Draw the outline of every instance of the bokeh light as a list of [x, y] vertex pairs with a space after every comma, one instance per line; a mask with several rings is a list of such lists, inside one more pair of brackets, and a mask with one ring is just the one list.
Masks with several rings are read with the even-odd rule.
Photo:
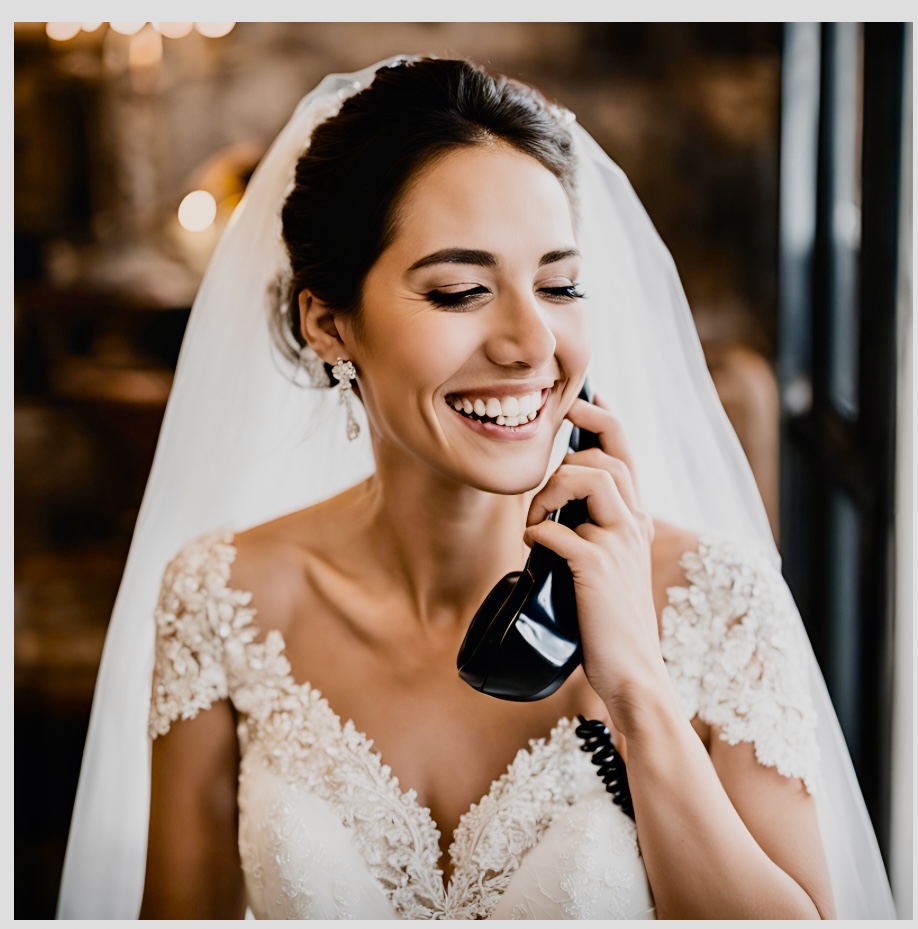
[[52, 39], [58, 41], [66, 41], [76, 36], [82, 29], [81, 23], [77, 22], [47, 22], [45, 31], [47, 36]]
[[179, 206], [178, 213], [178, 220], [182, 227], [193, 232], [203, 231], [211, 226], [216, 218], [217, 206], [215, 199], [209, 192], [202, 190], [196, 190], [186, 195]]
[[[183, 38], [195, 30], [204, 37], [217, 38], [227, 35], [235, 26], [236, 22], [204, 22], [200, 23], [184, 22], [151, 22], [150, 24], [157, 33], [165, 38], [176, 39]], [[92, 33], [105, 23], [99, 22], [71, 23], [48, 23], [44, 25], [47, 36], [56, 41], [66, 41], [75, 37], [82, 31]], [[108, 25], [113, 32], [126, 36], [132, 36], [140, 32], [147, 24], [143, 22], [109, 22]]]
[[113, 31], [122, 35], [129, 36], [139, 32], [145, 24], [145, 22], [109, 22], [110, 27]]
[[193, 26], [193, 22], [153, 22], [152, 25], [161, 35], [167, 38], [176, 39], [184, 37], [191, 33]]
[[235, 22], [226, 22], [222, 23], [216, 22], [195, 22], [194, 27], [201, 35], [211, 38], [218, 38], [226, 35], [235, 27]]

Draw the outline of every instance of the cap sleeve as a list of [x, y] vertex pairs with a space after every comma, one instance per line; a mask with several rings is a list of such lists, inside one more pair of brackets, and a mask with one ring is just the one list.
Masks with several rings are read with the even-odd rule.
[[723, 537], [703, 536], [696, 551], [685, 554], [680, 562], [689, 584], [667, 590], [669, 605], [663, 610], [661, 648], [682, 708], [691, 719], [696, 716], [719, 731], [719, 736], [729, 743], [754, 742], [756, 759], [764, 766], [775, 767], [780, 774], [801, 779], [811, 793], [818, 774], [818, 750], [816, 742], [816, 715], [809, 693], [806, 634], [784, 579], [764, 552]]
[[250, 592], [234, 590], [227, 585], [236, 553], [230, 532], [213, 532], [194, 540], [183, 547], [165, 569], [155, 614], [156, 634], [149, 731], [152, 738], [165, 734], [176, 719], [192, 719], [202, 710], [227, 697], [226, 644], [230, 639], [251, 638], [254, 633], [250, 626], [254, 611], [250, 606]]

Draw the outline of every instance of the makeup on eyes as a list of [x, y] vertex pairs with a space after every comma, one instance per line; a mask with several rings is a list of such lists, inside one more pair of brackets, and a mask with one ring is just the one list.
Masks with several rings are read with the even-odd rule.
[[[483, 268], [490, 271], [502, 268], [502, 263], [496, 255], [484, 250], [461, 248], [447, 248], [432, 253], [414, 262], [408, 269], [408, 275], [412, 276], [418, 272], [430, 275], [432, 269], [442, 265], [450, 266], [450, 273], [455, 273], [460, 265], [476, 269], [480, 274]], [[416, 290], [434, 306], [455, 311], [472, 310], [487, 299], [494, 291], [490, 287], [479, 283], [455, 281], [449, 284], [426, 287], [422, 281]], [[576, 300], [585, 296], [579, 284], [566, 276], [559, 274], [556, 286], [536, 286], [535, 293], [551, 301], [562, 303]], [[579, 252], [571, 247], [547, 252], [539, 258], [538, 266], [540, 270], [557, 263], [580, 258]]]
[[[449, 291], [438, 289], [432, 289], [423, 296], [436, 306], [446, 308], [474, 308], [484, 298], [490, 295], [491, 291], [486, 287], [479, 285], [471, 288], [455, 291]], [[564, 285], [537, 288], [536, 293], [550, 300], [557, 302], [568, 302], [586, 297], [578, 282]]]
[[480, 285], [456, 291], [449, 291], [438, 289], [432, 289], [425, 294], [426, 298], [435, 305], [446, 308], [458, 307], [467, 304], [477, 302], [476, 298], [489, 296], [491, 292], [486, 287]]

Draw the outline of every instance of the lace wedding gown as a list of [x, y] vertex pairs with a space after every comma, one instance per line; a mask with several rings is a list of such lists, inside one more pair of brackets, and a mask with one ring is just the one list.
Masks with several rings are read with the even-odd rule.
[[[414, 791], [403, 791], [364, 734], [339, 718], [318, 690], [292, 679], [282, 636], [273, 630], [258, 642], [250, 593], [229, 585], [235, 552], [232, 533], [215, 531], [185, 546], [166, 570], [156, 615], [157, 637], [150, 729], [153, 738], [166, 733], [174, 720], [190, 718], [227, 696], [237, 710], [241, 758], [238, 795], [240, 853], [249, 907], [257, 918], [397, 918], [422, 919], [531, 918], [654, 918], [654, 906], [638, 846], [635, 824], [610, 800], [569, 719], [560, 720], [547, 738], [531, 741], [480, 801], [462, 816], [448, 852], [454, 870], [447, 886], [438, 867], [440, 835], [429, 811], [418, 803]], [[681, 560], [689, 584], [670, 588], [662, 619], [662, 651], [687, 718], [698, 716], [729, 742], [753, 741], [758, 762], [814, 788], [817, 775], [814, 714], [807, 691], [806, 653], [783, 580], [763, 555], [721, 537], [707, 536]]]

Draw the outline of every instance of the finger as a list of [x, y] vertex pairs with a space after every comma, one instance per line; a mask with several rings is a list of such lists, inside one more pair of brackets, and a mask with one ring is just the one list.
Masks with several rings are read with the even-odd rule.
[[566, 417], [577, 427], [595, 433], [599, 438], [601, 449], [607, 454], [624, 462], [631, 473], [633, 483], [637, 493], [639, 484], [632, 454], [621, 423], [616, 417], [605, 408], [593, 403], [589, 403], [578, 398], [574, 401]]
[[589, 553], [590, 547], [586, 541], [569, 528], [551, 520], [546, 520], [528, 527], [524, 532], [524, 541], [530, 548], [535, 544], [539, 544], [553, 551], [570, 564]]
[[[648, 548], [652, 545], [655, 533], [654, 519], [648, 514], [640, 511], [633, 514], [633, 519], [629, 522], [623, 522], [616, 528], [616, 532], [628, 534], [636, 542]], [[599, 527], [590, 522], [577, 526], [574, 530], [578, 536], [590, 543], [597, 545], [602, 545], [608, 533], [608, 528]]]
[[630, 511], [611, 475], [607, 470], [567, 464], [562, 464], [554, 473], [532, 500], [527, 520], [527, 527], [542, 522], [551, 513], [575, 498], [584, 500], [591, 520], [598, 525], [608, 527], [627, 517]]
[[625, 462], [607, 454], [599, 448], [591, 448], [576, 452], [568, 452], [562, 463], [604, 470], [610, 474], [629, 509], [635, 511], [639, 509], [639, 502], [631, 471]]

